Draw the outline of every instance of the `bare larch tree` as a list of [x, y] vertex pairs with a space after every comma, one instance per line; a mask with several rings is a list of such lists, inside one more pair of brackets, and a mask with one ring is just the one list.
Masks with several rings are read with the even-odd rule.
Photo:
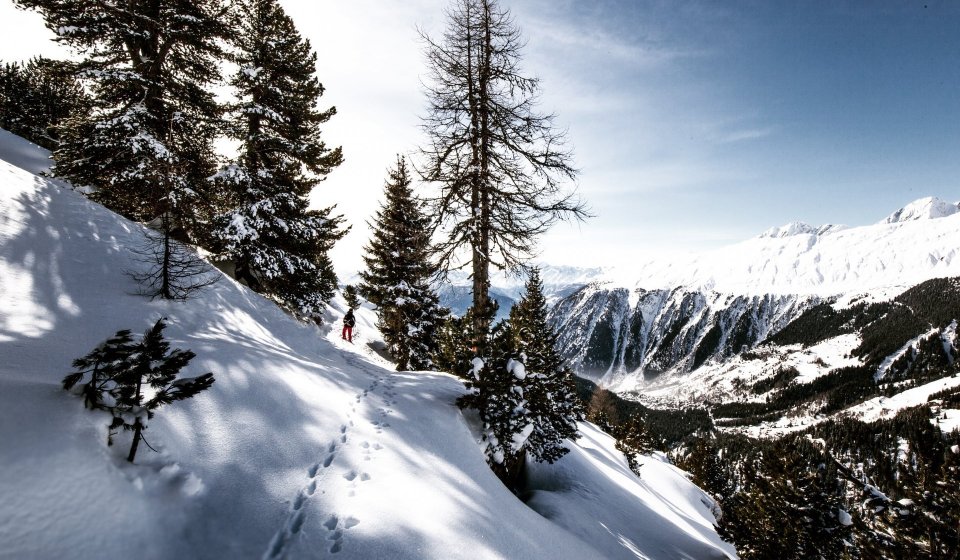
[[493, 313], [488, 293], [491, 267], [516, 272], [534, 255], [537, 238], [560, 219], [582, 220], [589, 214], [572, 192], [564, 191], [564, 183], [577, 179], [564, 131], [554, 126], [555, 116], [538, 112], [539, 79], [524, 76], [519, 66], [524, 40], [509, 11], [494, 0], [454, 0], [446, 12], [448, 27], [437, 40], [422, 31], [428, 66], [425, 87], [429, 105], [421, 125], [427, 137], [417, 169], [423, 179], [440, 187], [428, 198], [434, 219], [434, 230], [445, 234], [436, 246], [443, 271], [472, 267], [474, 342], [482, 356]]

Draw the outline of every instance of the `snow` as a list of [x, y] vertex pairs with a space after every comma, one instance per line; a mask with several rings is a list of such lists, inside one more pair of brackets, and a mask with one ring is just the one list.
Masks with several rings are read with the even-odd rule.
[[771, 228], [758, 236], [760, 238], [783, 238], [803, 234], [820, 235], [842, 230], [847, 226], [828, 224], [823, 226], [815, 227], [803, 222], [793, 222], [783, 226]]
[[919, 220], [826, 231], [822, 234], [807, 233], [778, 238], [759, 237], [719, 249], [672, 262], [661, 260], [644, 264], [632, 279], [635, 286], [649, 289], [682, 286], [735, 294], [797, 294], [826, 296], [886, 288], [906, 288], [931, 278], [960, 275], [960, 261], [955, 237], [960, 225], [960, 212], [935, 220]]
[[[673, 407], [679, 404], [698, 406], [703, 402], [761, 401], [775, 389], [762, 394], [753, 394], [748, 388], [760, 380], [773, 376], [782, 368], [793, 368], [799, 373], [793, 383], [809, 383], [835, 369], [860, 364], [859, 360], [851, 355], [853, 350], [860, 345], [860, 336], [856, 334], [846, 334], [825, 340], [805, 349], [799, 344], [780, 347], [762, 346], [755, 349], [749, 357], [738, 355], [722, 362], [709, 362], [692, 372], [662, 375], [638, 387], [638, 392], [631, 394], [646, 405], [656, 407]], [[798, 420], [785, 418], [763, 428], [793, 428]]]
[[[960, 410], [956, 409], [940, 409], [935, 417], [930, 421], [935, 425], [944, 433], [951, 432], [955, 430], [960, 430]], [[955, 453], [960, 453], [960, 446], [952, 446], [951, 450]]]
[[950, 203], [936, 197], [926, 197], [917, 200], [898, 210], [879, 223], [885, 224], [900, 223], [911, 221], [937, 219], [942, 218], [956, 214], [960, 211], [958, 204]]
[[526, 377], [526, 372], [524, 364], [520, 361], [514, 360], [512, 358], [507, 360], [506, 368], [507, 372], [514, 376], [517, 379], [523, 381]]
[[46, 150], [28, 141], [5, 130], [0, 129], [0, 160], [34, 174], [40, 174], [48, 172], [51, 166], [50, 153]]
[[614, 287], [641, 288], [645, 290], [683, 288], [740, 295], [785, 294], [828, 296], [882, 292], [885, 300], [920, 282], [937, 277], [960, 276], [960, 249], [956, 242], [956, 233], [960, 228], [960, 207], [934, 198], [923, 198], [908, 205], [881, 223], [856, 227], [828, 225], [818, 227], [798, 222], [773, 228], [754, 238], [710, 251], [667, 257], [629, 259], [615, 268], [595, 269], [555, 269], [543, 274], [548, 293], [554, 293], [551, 287], [600, 281]]
[[[123, 271], [140, 268], [131, 250], [142, 236], [142, 228], [33, 173], [47, 164], [45, 154], [9, 134], [1, 133], [0, 160], [0, 422], [0, 551], [7, 558], [317, 558], [332, 553], [344, 560], [378, 558], [720, 558], [736, 554], [713, 530], [712, 501], [673, 466], [655, 458], [645, 459], [641, 479], [631, 474], [611, 438], [584, 423], [584, 437], [555, 465], [530, 465], [534, 487], [528, 507], [498, 481], [484, 461], [473, 422], [454, 403], [465, 391], [462, 381], [443, 373], [397, 372], [380, 355], [374, 316], [366, 309], [358, 309], [353, 345], [341, 340], [335, 327], [346, 306], [340, 299], [327, 311], [326, 327], [306, 326], [289, 318], [271, 303], [226, 277], [186, 303], [154, 301], [135, 295], [137, 286]], [[169, 317], [165, 333], [173, 347], [195, 350], [197, 357], [182, 373], [185, 378], [212, 370], [217, 382], [199, 396], [164, 407], [150, 422], [146, 437], [158, 454], [142, 446], [135, 465], [124, 462], [130, 433], [119, 434], [113, 447], [105, 445], [106, 415], [85, 410], [81, 399], [60, 389], [71, 363], [121, 328], [142, 332], [162, 316]]]
[[839, 516], [838, 518], [841, 525], [848, 526], [852, 525], [852, 518], [850, 514], [846, 511], [840, 508], [838, 511]]
[[900, 410], [924, 404], [928, 401], [929, 396], [940, 391], [960, 386], [960, 374], [949, 377], [942, 378], [902, 392], [890, 397], [876, 397], [865, 402], [846, 409], [844, 413], [867, 422], [893, 418]]
[[904, 356], [909, 352], [915, 352], [919, 343], [923, 340], [940, 332], [940, 328], [934, 328], [929, 331], [917, 336], [906, 343], [902, 347], [892, 354], [888, 356], [882, 361], [874, 375], [875, 380], [882, 380], [888, 374], [890, 369], [895, 362]]
[[[591, 424], [580, 423], [582, 437], [574, 448], [554, 465], [532, 464], [528, 470], [533, 491], [527, 503], [547, 518], [596, 546], [602, 558], [614, 559], [657, 558], [694, 558], [698, 559], [736, 557], [733, 546], [719, 541], [713, 529], [715, 501], [703, 491], [689, 484], [686, 473], [672, 465], [660, 454], [641, 457], [641, 474], [639, 478], [631, 471], [622, 455], [615, 451], [613, 439]], [[646, 528], [641, 536], [637, 530]]]

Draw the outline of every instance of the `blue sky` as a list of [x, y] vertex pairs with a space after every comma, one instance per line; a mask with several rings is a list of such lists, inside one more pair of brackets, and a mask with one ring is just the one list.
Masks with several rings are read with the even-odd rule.
[[[731, 243], [792, 220], [858, 225], [876, 222], [913, 199], [931, 195], [960, 201], [960, 2], [909, 2], [633, 1], [517, 0], [508, 3], [528, 40], [523, 67], [543, 79], [543, 109], [557, 113], [559, 124], [567, 128], [582, 173], [576, 188], [597, 216], [581, 225], [558, 225], [542, 240], [543, 260], [552, 264], [613, 265], [643, 255], [693, 251]], [[324, 131], [328, 142], [343, 145], [346, 161], [315, 193], [316, 204], [337, 203], [355, 229], [335, 250], [334, 259], [343, 274], [357, 268], [367, 233], [363, 223], [375, 212], [386, 169], [396, 152], [411, 152], [420, 140], [417, 124], [424, 100], [418, 83], [424, 64], [415, 26], [436, 32], [442, 27], [444, 1], [328, 0], [282, 1], [320, 54], [319, 75], [327, 89], [323, 103], [336, 105], [339, 113]], [[10, 0], [0, 0], [0, 58], [16, 60], [44, 48], [39, 18], [14, 13]]]

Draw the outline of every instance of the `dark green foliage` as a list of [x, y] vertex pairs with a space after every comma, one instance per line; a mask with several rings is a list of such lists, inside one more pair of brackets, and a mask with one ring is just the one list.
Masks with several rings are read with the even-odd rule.
[[361, 272], [360, 294], [377, 308], [379, 328], [384, 337], [389, 353], [397, 362], [398, 370], [434, 368], [433, 356], [438, 350], [437, 331], [441, 326], [447, 313], [439, 304], [439, 298], [431, 285], [438, 272], [432, 258], [429, 217], [425, 214], [422, 202], [414, 197], [405, 157], [398, 156], [395, 167], [391, 169], [385, 187], [385, 199], [371, 224], [372, 236], [365, 249], [364, 260], [367, 269]]
[[460, 399], [459, 405], [477, 409], [483, 422], [487, 457], [492, 469], [508, 487], [517, 488], [526, 455], [539, 462], [553, 463], [569, 451], [563, 444], [564, 439], [577, 439], [577, 422], [584, 418], [583, 406], [578, 398], [572, 374], [565, 366], [555, 349], [556, 335], [548, 323], [546, 304], [538, 271], [534, 268], [526, 285], [527, 293], [511, 310], [510, 320], [501, 322], [494, 327], [486, 360], [474, 359], [473, 379], [467, 384], [473, 391]]
[[208, 372], [196, 377], [177, 379], [177, 375], [195, 356], [194, 352], [171, 348], [161, 332], [167, 327], [162, 317], [143, 336], [139, 342], [134, 342], [129, 330], [119, 331], [87, 355], [74, 361], [72, 366], [79, 371], [65, 377], [63, 385], [68, 391], [89, 373], [91, 378], [82, 390], [86, 406], [109, 411], [113, 417], [108, 434], [108, 443], [112, 443], [113, 430], [120, 428], [134, 432], [133, 438], [127, 460], [133, 463], [140, 442], [143, 438], [142, 433], [147, 427], [146, 420], [152, 419], [156, 410], [164, 405], [189, 398], [209, 388], [214, 382], [213, 374]]
[[360, 305], [360, 298], [357, 289], [354, 285], [347, 285], [342, 289], [342, 294], [349, 309], [356, 310]]
[[892, 306], [886, 314], [879, 320], [872, 322], [861, 330], [862, 342], [860, 346], [853, 350], [852, 354], [860, 358], [867, 364], [875, 367], [879, 365], [883, 359], [899, 350], [910, 340], [930, 329], [931, 325], [925, 319], [906, 306], [901, 304]]
[[826, 404], [822, 411], [829, 412], [838, 410], [876, 393], [878, 389], [873, 377], [875, 369], [863, 366], [852, 366], [834, 370], [806, 384], [790, 385], [779, 391], [767, 402], [760, 403], [752, 402], [737, 402], [722, 404], [713, 408], [713, 413], [716, 417], [749, 419], [751, 424], [758, 420], [757, 416], [771, 413], [784, 412], [802, 403], [817, 399], [826, 399]]
[[716, 351], [719, 346], [723, 332], [719, 324], [715, 323], [707, 332], [701, 340], [695, 352], [692, 369], [697, 369]]
[[909, 289], [898, 296], [893, 300], [912, 309], [917, 315], [930, 324], [941, 327], [948, 325], [951, 321], [960, 319], [960, 278], [937, 278], [922, 283]]
[[210, 215], [207, 178], [214, 171], [212, 141], [217, 131], [220, 109], [209, 87], [219, 79], [220, 41], [226, 34], [221, 0], [160, 0], [132, 5], [129, 10], [95, 0], [16, 0], [19, 6], [39, 10], [58, 42], [73, 49], [78, 54], [77, 75], [89, 89], [93, 106], [90, 114], [68, 119], [55, 158], [54, 172], [77, 185], [96, 187], [94, 198], [127, 217], [145, 222], [170, 212], [188, 236]]
[[[893, 419], [868, 424], [851, 419], [838, 419], [774, 441], [727, 435], [692, 440], [677, 456], [678, 465], [692, 473], [694, 482], [715, 495], [722, 504], [721, 534], [735, 543], [742, 558], [892, 558], [954, 558], [960, 550], [960, 495], [956, 491], [960, 466], [960, 454], [953, 452], [953, 446], [960, 444], [960, 433], [944, 434], [931, 422], [931, 408], [920, 407], [902, 412]], [[835, 513], [840, 509], [850, 513], [850, 525], [838, 526]]]
[[552, 463], [567, 453], [568, 449], [562, 446], [563, 440], [578, 438], [577, 422], [584, 419], [583, 405], [577, 397], [572, 371], [567, 367], [557, 351], [557, 335], [547, 320], [547, 304], [538, 269], [534, 268], [530, 272], [524, 297], [511, 309], [510, 320], [513, 352], [516, 360], [523, 364], [526, 374], [524, 392], [527, 402], [527, 417], [534, 427], [527, 440], [527, 447], [535, 461]]
[[127, 359], [135, 350], [131, 330], [121, 330], [105, 341], [84, 357], [74, 360], [72, 367], [77, 371], [65, 377], [62, 384], [64, 389], [69, 391], [89, 374], [89, 381], [82, 386], [81, 392], [84, 397], [84, 406], [93, 409], [106, 409], [113, 404], [115, 397], [113, 391], [116, 387], [116, 377], [121, 373]]
[[465, 318], [457, 317], [451, 314], [446, 316], [436, 334], [436, 350], [433, 357], [434, 367], [439, 371], [448, 372], [463, 378], [469, 378], [470, 362], [475, 354], [470, 342], [470, 327]]
[[336, 113], [335, 109], [317, 110], [317, 104], [324, 90], [315, 75], [317, 56], [276, 0], [248, 0], [237, 3], [234, 19], [237, 73], [230, 80], [239, 100], [229, 108], [228, 137], [240, 142], [239, 158], [221, 170], [214, 182], [222, 190], [226, 209], [214, 218], [212, 235], [219, 259], [233, 261], [236, 277], [255, 290], [279, 302], [296, 315], [319, 322], [323, 306], [334, 294], [338, 283], [328, 255], [334, 244], [346, 234], [342, 216], [334, 215], [332, 207], [319, 210], [308, 209], [310, 191], [343, 160], [340, 148], [329, 149], [320, 139], [320, 127]]
[[25, 138], [49, 150], [55, 150], [59, 145], [61, 134], [59, 127], [69, 119], [83, 119], [90, 109], [90, 101], [68, 63], [36, 56], [25, 64], [11, 63], [0, 64], [0, 127]]
[[[708, 410], [698, 408], [676, 409], [651, 409], [638, 402], [624, 398], [603, 388], [590, 381], [579, 377], [575, 377], [578, 395], [588, 408], [588, 419], [610, 433], [616, 425], [637, 415], [642, 416], [647, 429], [655, 441], [664, 448], [671, 447], [697, 433], [709, 433], [714, 427]], [[605, 420], [598, 420], [596, 413], [600, 410], [604, 411]], [[602, 400], [594, 402], [595, 397]]]
[[941, 401], [944, 406], [955, 408], [960, 408], [960, 396], [960, 387], [954, 387], [931, 394], [928, 398], [928, 402]]
[[631, 470], [640, 477], [640, 464], [637, 457], [638, 454], [646, 454], [661, 448], [661, 443], [654, 438], [647, 428], [642, 415], [636, 414], [625, 421], [615, 426], [611, 433], [616, 439], [616, 448], [623, 453]]
[[740, 557], [746, 559], [779, 558], [840, 558], [846, 550], [845, 542], [851, 530], [840, 522], [840, 511], [844, 505], [840, 483], [831, 464], [823, 460], [823, 456], [813, 444], [801, 438], [789, 438], [772, 444], [766, 452], [749, 453], [743, 458], [737, 490], [725, 502], [720, 534], [736, 543]]
[[796, 319], [765, 341], [779, 345], [802, 344], [805, 348], [830, 338], [853, 331], [852, 318], [864, 309], [863, 304], [839, 311], [835, 310], [830, 302], [825, 302], [814, 306], [806, 310]]
[[782, 389], [799, 376], [799, 372], [795, 367], [789, 366], [779, 367], [772, 377], [766, 378], [759, 381], [752, 385], [751, 390], [754, 394], [762, 394], [774, 389]]

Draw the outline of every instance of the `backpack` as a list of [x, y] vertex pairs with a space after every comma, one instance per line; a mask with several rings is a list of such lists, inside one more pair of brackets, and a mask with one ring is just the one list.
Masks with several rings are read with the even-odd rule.
[[355, 324], [355, 318], [352, 312], [344, 316], [343, 322], [345, 326], [347, 326], [352, 328]]

